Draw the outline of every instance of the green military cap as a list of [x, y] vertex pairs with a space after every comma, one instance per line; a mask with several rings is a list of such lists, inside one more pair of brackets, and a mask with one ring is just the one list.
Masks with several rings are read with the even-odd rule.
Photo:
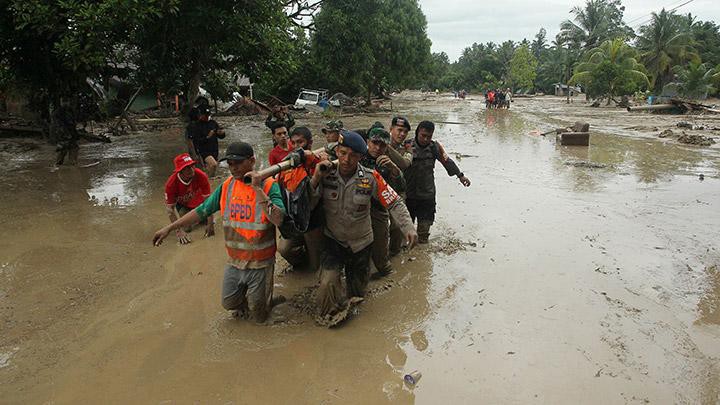
[[372, 141], [373, 140], [375, 140], [383, 142], [386, 144], [390, 144], [391, 140], [390, 134], [383, 128], [372, 128], [369, 133], [368, 135], [368, 139]]
[[343, 122], [340, 120], [331, 120], [326, 123], [325, 126], [322, 130], [323, 134], [329, 131], [339, 131], [344, 128], [343, 127]]

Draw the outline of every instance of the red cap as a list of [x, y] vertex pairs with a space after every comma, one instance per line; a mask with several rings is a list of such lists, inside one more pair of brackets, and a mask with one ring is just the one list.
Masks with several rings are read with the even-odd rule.
[[188, 166], [194, 165], [196, 162], [192, 159], [188, 153], [182, 153], [174, 158], [175, 171], [176, 173]]

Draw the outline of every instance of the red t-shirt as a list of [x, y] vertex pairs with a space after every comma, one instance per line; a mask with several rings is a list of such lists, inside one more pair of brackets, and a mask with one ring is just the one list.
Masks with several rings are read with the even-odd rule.
[[207, 175], [200, 169], [194, 167], [194, 176], [188, 185], [184, 184], [180, 179], [178, 173], [173, 173], [168, 179], [165, 186], [165, 200], [166, 204], [171, 205], [178, 204], [188, 208], [193, 209], [200, 205], [211, 193], [210, 183]]
[[288, 150], [283, 149], [280, 145], [276, 145], [270, 152], [268, 157], [270, 165], [273, 165], [279, 163], [288, 155], [290, 151]]

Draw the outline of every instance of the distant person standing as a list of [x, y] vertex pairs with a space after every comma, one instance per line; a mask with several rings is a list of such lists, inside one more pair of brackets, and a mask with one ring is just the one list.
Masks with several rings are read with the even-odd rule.
[[[165, 187], [165, 200], [166, 208], [171, 224], [183, 216], [201, 204], [211, 193], [211, 189], [208, 177], [204, 172], [195, 167], [195, 162], [187, 152], [174, 157], [174, 163], [175, 169], [166, 182]], [[185, 228], [177, 228], [176, 235], [180, 244], [186, 244], [192, 242], [186, 232], [190, 232], [191, 227]], [[214, 236], [214, 224], [212, 214], [200, 223], [206, 225], [205, 236]]]
[[206, 106], [200, 106], [198, 109], [198, 120], [189, 123], [186, 132], [186, 136], [190, 153], [194, 160], [201, 160], [205, 165], [209, 177], [214, 177], [218, 164], [219, 146], [218, 139], [225, 139], [225, 133], [218, 123], [210, 118], [210, 109]]
[[289, 112], [287, 106], [277, 105], [273, 107], [271, 112], [266, 119], [265, 124], [271, 130], [280, 123], [284, 124], [286, 129], [290, 130], [295, 124], [295, 120]]
[[435, 162], [439, 161], [445, 168], [449, 176], [457, 176], [461, 183], [467, 187], [472, 183], [460, 170], [454, 161], [449, 157], [441, 144], [432, 139], [435, 128], [434, 123], [429, 121], [421, 121], [415, 129], [415, 137], [412, 142], [413, 154], [413, 164], [404, 172], [407, 184], [407, 196], [406, 203], [412, 220], [417, 219], [418, 243], [428, 243], [430, 230], [435, 218], [436, 208], [436, 189], [434, 175]]

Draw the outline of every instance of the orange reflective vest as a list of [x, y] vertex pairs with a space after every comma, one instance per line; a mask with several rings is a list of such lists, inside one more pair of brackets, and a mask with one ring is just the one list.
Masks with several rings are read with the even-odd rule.
[[[263, 261], [274, 258], [276, 250], [275, 225], [271, 223], [263, 211], [262, 206], [257, 200], [256, 193], [251, 186], [231, 177], [223, 183], [220, 203], [226, 247], [231, 263], [235, 261], [242, 265], [249, 261]], [[267, 195], [274, 183], [274, 179], [266, 179], [263, 186], [263, 190]]]

